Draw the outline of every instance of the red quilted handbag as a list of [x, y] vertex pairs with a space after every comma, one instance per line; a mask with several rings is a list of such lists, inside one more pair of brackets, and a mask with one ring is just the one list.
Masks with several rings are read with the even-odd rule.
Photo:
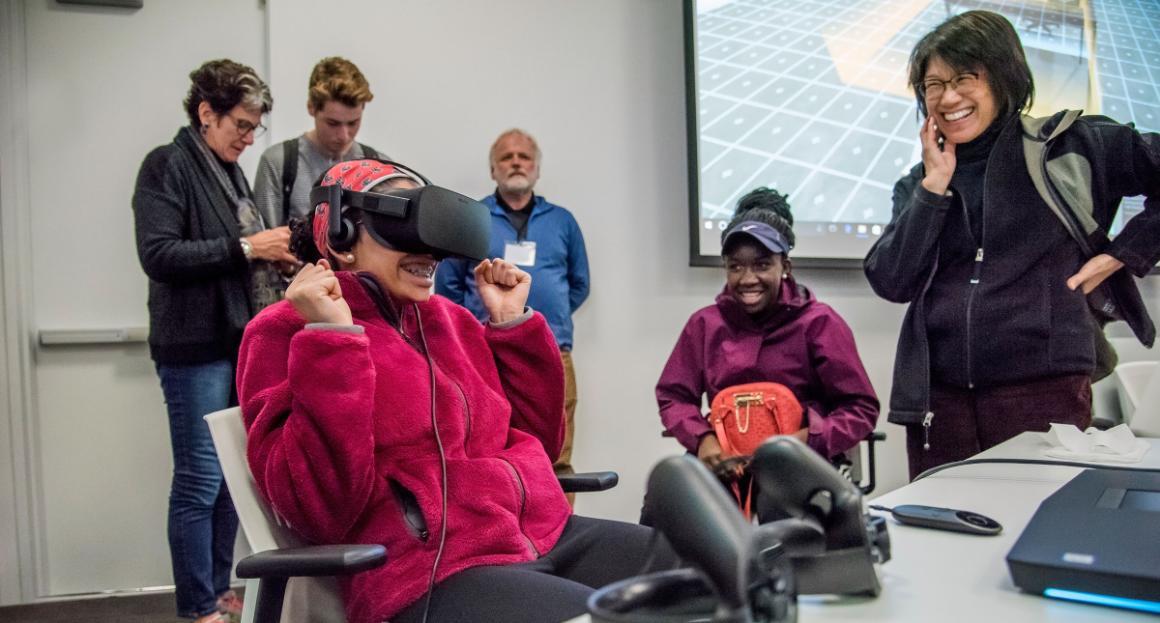
[[741, 482], [750, 459], [760, 444], [772, 436], [797, 432], [803, 427], [803, 409], [794, 394], [783, 385], [770, 381], [732, 386], [721, 390], [711, 402], [710, 420], [722, 449], [722, 461], [717, 470], [717, 475], [732, 491], [746, 517], [751, 519], [752, 481], [743, 487]]
[[721, 390], [714, 398], [711, 404], [710, 419], [726, 457], [752, 455], [761, 443], [772, 436], [797, 432], [803, 427], [803, 409], [793, 393], [785, 385], [769, 382], [761, 382], [732, 386]]

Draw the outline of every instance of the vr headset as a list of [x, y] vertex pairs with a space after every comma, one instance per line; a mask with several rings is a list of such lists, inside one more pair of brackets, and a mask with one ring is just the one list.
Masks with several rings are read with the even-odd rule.
[[345, 189], [337, 184], [317, 187], [310, 192], [311, 206], [325, 202], [329, 204], [329, 244], [337, 251], [349, 251], [357, 239], [358, 227], [348, 213], [352, 209], [360, 210], [364, 216], [363, 225], [375, 241], [388, 248], [408, 253], [433, 255], [437, 259], [455, 256], [476, 260], [486, 259], [489, 248], [491, 226], [489, 210], [483, 204], [451, 190], [431, 185], [408, 189], [392, 190], [388, 193], [362, 192]]

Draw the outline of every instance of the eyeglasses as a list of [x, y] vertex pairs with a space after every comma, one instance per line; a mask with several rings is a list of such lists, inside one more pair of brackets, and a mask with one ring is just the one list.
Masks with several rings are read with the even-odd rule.
[[929, 99], [938, 99], [944, 94], [948, 86], [958, 93], [964, 93], [969, 92], [978, 86], [979, 80], [979, 73], [969, 72], [957, 75], [948, 80], [942, 80], [935, 78], [928, 78], [918, 85], [924, 98]]
[[239, 137], [244, 137], [253, 132], [253, 137], [257, 138], [261, 136], [266, 132], [267, 128], [260, 123], [256, 125], [245, 119], [238, 119], [228, 113], [226, 116], [231, 120], [234, 125]]

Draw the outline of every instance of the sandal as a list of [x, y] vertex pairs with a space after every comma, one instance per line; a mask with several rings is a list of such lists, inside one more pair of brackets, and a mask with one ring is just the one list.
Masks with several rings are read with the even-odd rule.
[[217, 599], [217, 604], [219, 613], [224, 616], [221, 623], [239, 623], [243, 612], [243, 601], [233, 590], [229, 590]]

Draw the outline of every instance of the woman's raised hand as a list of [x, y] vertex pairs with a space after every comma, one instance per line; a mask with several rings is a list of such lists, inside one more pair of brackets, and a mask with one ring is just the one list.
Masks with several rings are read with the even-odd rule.
[[485, 259], [478, 264], [474, 271], [478, 293], [493, 323], [501, 323], [509, 321], [523, 314], [531, 284], [531, 276], [513, 264], [499, 258], [492, 260]]
[[930, 192], [941, 195], [945, 194], [956, 167], [955, 143], [945, 140], [940, 149], [938, 140], [940, 135], [936, 123], [935, 117], [932, 115], [927, 117], [920, 131], [920, 137], [925, 175], [921, 183]]
[[286, 297], [298, 313], [308, 322], [316, 322], [349, 325], [353, 324], [351, 310], [343, 297], [338, 279], [325, 258], [316, 263], [304, 265], [287, 288]]

